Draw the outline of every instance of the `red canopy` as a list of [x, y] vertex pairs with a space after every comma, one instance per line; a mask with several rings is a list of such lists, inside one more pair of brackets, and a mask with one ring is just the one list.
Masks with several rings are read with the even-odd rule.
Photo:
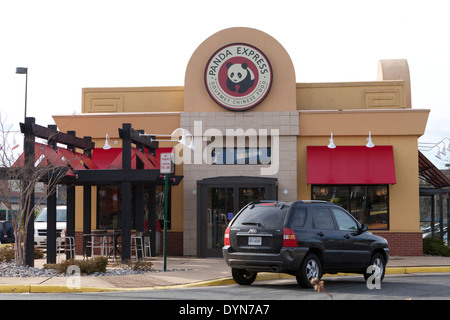
[[364, 146], [339, 146], [333, 149], [323, 146], [309, 146], [307, 149], [307, 184], [395, 184], [396, 182], [394, 159], [392, 146], [376, 146], [372, 148], [368, 148]]

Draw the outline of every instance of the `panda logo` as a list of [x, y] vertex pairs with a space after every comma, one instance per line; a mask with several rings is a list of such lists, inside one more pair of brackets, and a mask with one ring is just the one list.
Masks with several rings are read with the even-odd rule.
[[268, 94], [272, 85], [273, 75], [270, 62], [261, 50], [249, 44], [243, 43], [231, 43], [220, 48], [212, 54], [206, 65], [204, 75], [204, 79], [206, 90], [213, 100], [219, 105], [231, 111], [246, 111], [256, 106], [263, 101]]
[[229, 90], [233, 92], [244, 93], [253, 86], [255, 81], [255, 77], [251, 69], [249, 68], [247, 63], [238, 64], [234, 64], [230, 62], [226, 65], [228, 69], [228, 78], [226, 83]]

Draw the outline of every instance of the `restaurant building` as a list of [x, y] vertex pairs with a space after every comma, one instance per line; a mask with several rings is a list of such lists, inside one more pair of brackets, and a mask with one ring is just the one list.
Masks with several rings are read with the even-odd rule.
[[[197, 47], [186, 67], [184, 87], [83, 88], [82, 93], [82, 114], [55, 115], [54, 119], [60, 131], [76, 130], [78, 136], [91, 136], [96, 146], [91, 157], [109, 166], [120, 152], [121, 144], [118, 129], [126, 122], [159, 140], [159, 146], [174, 153], [175, 175], [184, 177], [179, 184], [169, 189], [168, 255], [220, 256], [224, 231], [230, 219], [248, 202], [261, 199], [293, 200], [302, 199], [328, 200], [344, 207], [361, 222], [369, 225], [369, 230], [389, 240], [392, 255], [422, 255], [422, 234], [420, 230], [419, 195], [418, 139], [425, 131], [429, 110], [412, 107], [409, 67], [406, 60], [382, 60], [378, 62], [378, 78], [374, 81], [334, 83], [297, 83], [293, 63], [288, 53], [278, 41], [264, 32], [249, 28], [230, 28], [215, 33]], [[121, 195], [120, 185], [107, 184], [92, 186], [91, 191], [92, 229], [114, 229], [119, 227], [119, 202]], [[157, 220], [163, 219], [164, 185], [156, 185], [155, 202]], [[83, 205], [76, 205], [75, 232], [82, 237], [83, 223]], [[82, 203], [83, 191], [80, 187], [76, 193], [76, 201]], [[103, 150], [106, 137], [111, 149]], [[184, 145], [178, 143], [183, 137], [188, 142]]]

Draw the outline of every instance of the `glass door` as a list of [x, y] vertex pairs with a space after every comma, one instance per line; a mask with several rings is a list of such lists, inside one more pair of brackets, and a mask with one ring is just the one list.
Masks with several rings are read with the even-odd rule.
[[222, 257], [223, 238], [225, 230], [232, 218], [247, 204], [253, 201], [260, 200], [277, 200], [276, 188], [277, 180], [273, 178], [245, 177], [215, 177], [201, 180], [197, 182], [197, 253], [199, 257]]
[[266, 188], [264, 187], [238, 187], [238, 211], [244, 207], [244, 206], [253, 201], [262, 200], [266, 200], [265, 193], [266, 195]]
[[223, 247], [223, 235], [229, 221], [235, 214], [234, 201], [234, 188], [230, 187], [207, 187], [207, 226], [206, 233], [207, 231], [206, 249], [219, 249]]

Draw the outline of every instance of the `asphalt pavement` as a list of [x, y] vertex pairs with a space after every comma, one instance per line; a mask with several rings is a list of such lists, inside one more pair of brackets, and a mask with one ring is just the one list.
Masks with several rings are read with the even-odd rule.
[[[167, 289], [181, 287], [232, 284], [231, 270], [226, 264], [222, 258], [200, 258], [182, 256], [184, 257], [166, 257], [166, 271], [164, 271], [164, 264], [163, 257], [154, 257], [147, 260], [153, 263], [152, 272], [147, 272], [143, 274], [112, 276], [77, 276], [55, 277], [0, 277], [0, 293], [15, 293], [62, 292], [95, 292], [110, 291]], [[386, 273], [391, 274], [424, 273], [450, 273], [450, 257], [416, 256], [412, 257], [400, 256], [392, 256], [388, 263]], [[289, 278], [289, 275], [273, 273], [260, 273], [255, 281], [274, 279]], [[45, 259], [35, 260], [35, 267], [41, 267], [46, 263]], [[111, 264], [110, 268], [116, 268], [121, 266]]]

